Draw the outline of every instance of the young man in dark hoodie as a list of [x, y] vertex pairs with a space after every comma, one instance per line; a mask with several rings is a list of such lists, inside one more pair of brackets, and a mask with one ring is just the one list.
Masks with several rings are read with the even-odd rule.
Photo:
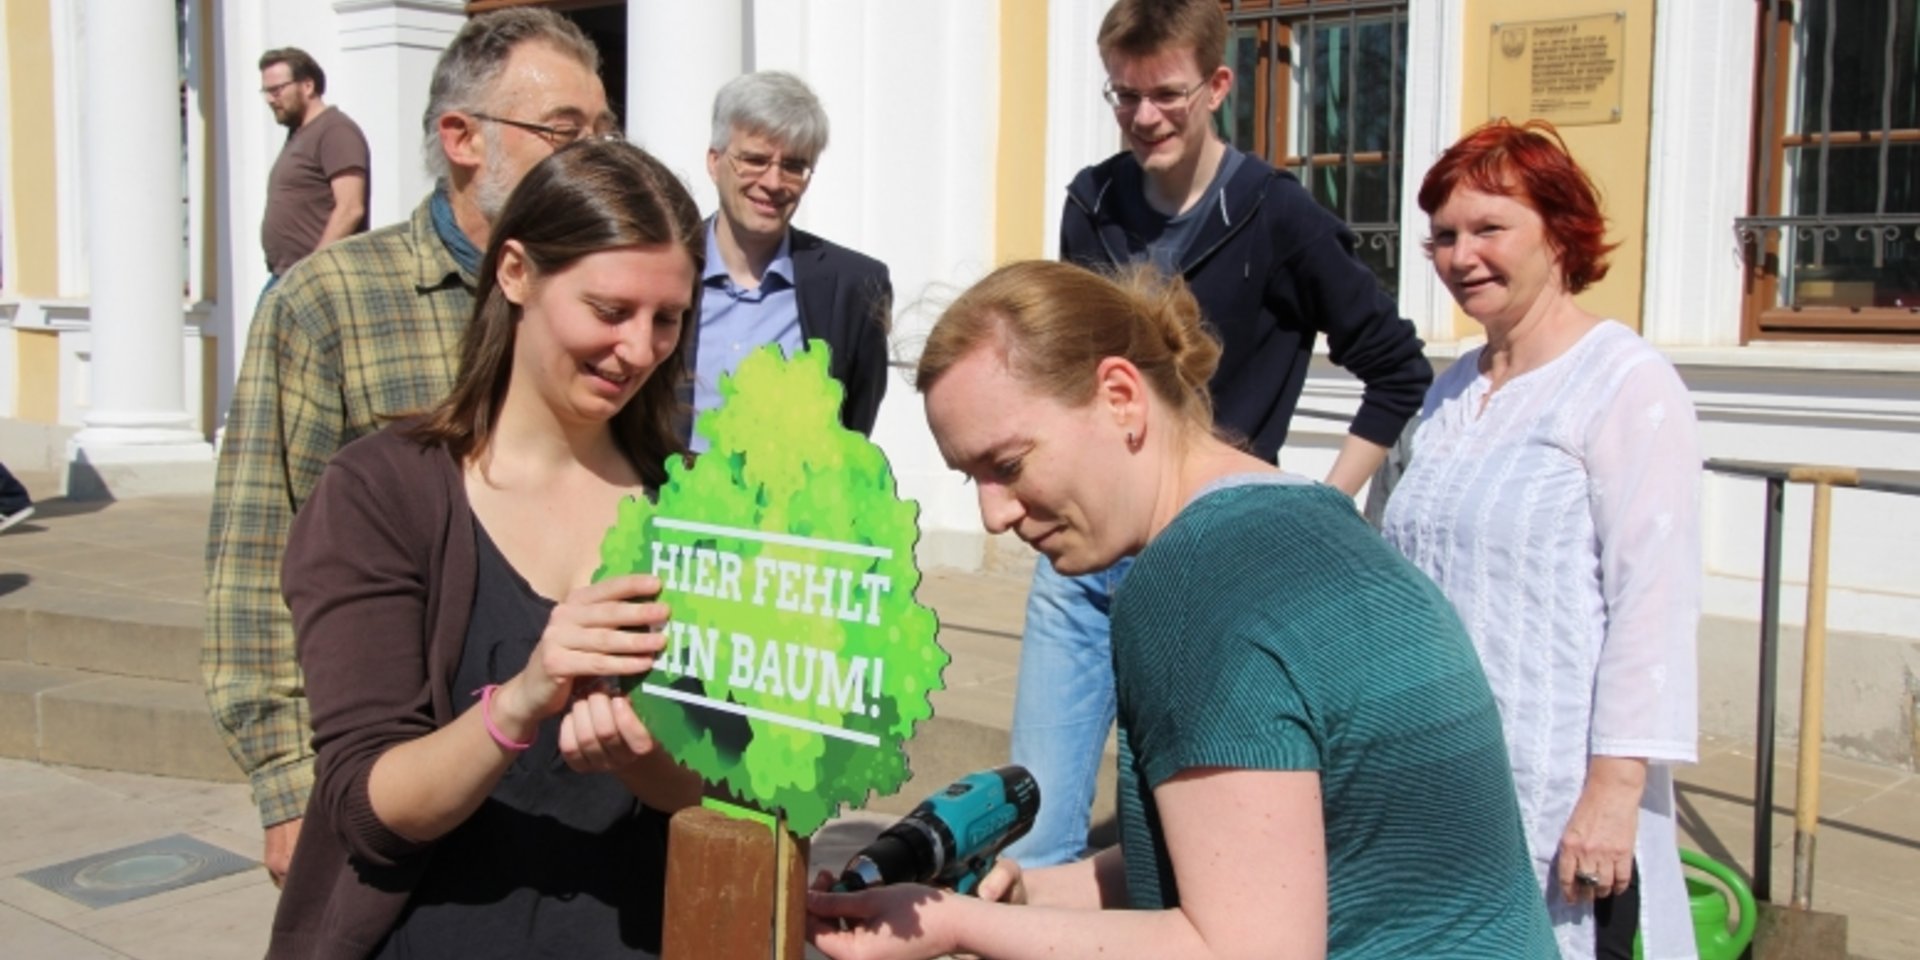
[[[1211, 121], [1232, 88], [1232, 71], [1223, 62], [1228, 30], [1217, 0], [1118, 0], [1102, 22], [1097, 44], [1109, 77], [1104, 92], [1121, 130], [1124, 151], [1081, 171], [1070, 186], [1062, 223], [1061, 258], [1104, 271], [1139, 262], [1185, 278], [1225, 351], [1210, 385], [1216, 423], [1264, 459], [1276, 460], [1305, 381], [1317, 336], [1326, 334], [1331, 360], [1363, 381], [1362, 401], [1326, 482], [1352, 495], [1368, 480], [1422, 402], [1433, 375], [1415, 331], [1354, 252], [1355, 238], [1342, 222], [1319, 205], [1294, 177], [1217, 139]], [[1013, 760], [1034, 772], [1046, 800], [1033, 831], [1008, 853], [1025, 865], [1050, 865], [1083, 855], [1100, 752], [1116, 716], [1107, 609], [1128, 564], [1077, 577], [1063, 577], [1039, 558], [1027, 609], [1012, 744]]]

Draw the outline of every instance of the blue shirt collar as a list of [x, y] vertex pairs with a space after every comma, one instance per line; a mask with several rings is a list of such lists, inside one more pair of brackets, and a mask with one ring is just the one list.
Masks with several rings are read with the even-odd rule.
[[[705, 256], [706, 262], [702, 279], [705, 284], [712, 284], [716, 279], [731, 282], [730, 275], [717, 244], [717, 214], [707, 220]], [[791, 254], [791, 228], [783, 236], [781, 242], [762, 279], [763, 287], [769, 278], [777, 275], [788, 288], [794, 286], [794, 272]]]

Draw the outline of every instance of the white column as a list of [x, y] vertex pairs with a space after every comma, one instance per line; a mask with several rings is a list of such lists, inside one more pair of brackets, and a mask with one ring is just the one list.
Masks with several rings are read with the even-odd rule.
[[[188, 241], [185, 301], [195, 304], [208, 304], [217, 297], [217, 277], [209, 277], [204, 267], [208, 244], [216, 242], [217, 230], [209, 230], [207, 211], [215, 202], [218, 181], [208, 178], [208, 164], [216, 162], [209, 152], [209, 133], [221, 112], [217, 72], [209, 46], [217, 46], [217, 37], [202, 39], [203, 27], [211, 25], [213, 0], [191, 0], [185, 4], [184, 38], [186, 46], [185, 134]], [[202, 307], [202, 315], [211, 311]]]
[[[960, 291], [994, 266], [994, 194], [1000, 66], [998, 4], [959, 0], [908, 4], [879, 0], [752, 4], [752, 68], [789, 70], [803, 77], [818, 94], [830, 118], [833, 134], [795, 222], [807, 229], [876, 257], [889, 265], [894, 291], [893, 356], [910, 362], [935, 314]], [[927, 428], [920, 398], [896, 371], [872, 434], [891, 462], [902, 495], [920, 502], [923, 537], [915, 550], [922, 562], [978, 568], [984, 540], [972, 494], [944, 464]], [[888, 42], [897, 37], [920, 37], [921, 43]], [[904, 203], [912, 203], [913, 216], [901, 215]]]
[[1044, 187], [1045, 227], [1042, 249], [1050, 257], [1058, 253], [1061, 219], [1069, 185], [1081, 169], [1106, 159], [1121, 148], [1118, 124], [1100, 92], [1107, 76], [1097, 50], [1098, 28], [1110, 4], [1104, 0], [1050, 0], [1048, 14], [1047, 123]]
[[87, 75], [115, 81], [89, 83], [83, 99], [84, 175], [88, 258], [92, 261], [90, 407], [85, 428], [68, 444], [68, 495], [110, 497], [207, 490], [212, 480], [212, 452], [185, 409], [184, 341], [179, 112], [175, 14], [172, 4], [87, 0], [81, 10]]
[[648, 150], [683, 177], [703, 213], [715, 210], [717, 196], [705, 169], [705, 156], [710, 142], [712, 98], [722, 84], [753, 68], [749, 47], [752, 38], [742, 14], [742, 0], [703, 0], [699, 3], [659, 2], [629, 2], [627, 10], [627, 78], [625, 127], [631, 140]]
[[1406, 51], [1405, 130], [1401, 191], [1400, 278], [1398, 305], [1429, 344], [1453, 342], [1455, 301], [1436, 277], [1422, 243], [1428, 232], [1428, 217], [1418, 206], [1417, 191], [1434, 161], [1461, 136], [1465, 0], [1442, 0], [1436, 3], [1409, 4], [1409, 31]]
[[82, 21], [81, 0], [49, 0], [52, 40], [54, 122], [52, 132], [56, 154], [55, 188], [56, 192], [58, 260], [58, 295], [63, 298], [83, 296], [88, 286], [88, 264], [83, 192], [85, 155], [82, 121], [85, 90], [90, 84]]
[[270, 138], [273, 122], [260, 94], [257, 58], [266, 48], [263, 5], [217, 1], [214, 6], [214, 60], [217, 105], [215, 135], [218, 279], [213, 330], [217, 339], [216, 372], [218, 391], [215, 410], [216, 434], [222, 429], [244, 352], [253, 313], [268, 274], [259, 240], [267, 171], [277, 148]]
[[1743, 266], [1732, 222], [1745, 213], [1753, 95], [1754, 44], [1750, 32], [1741, 28], [1752, 20], [1752, 5], [1744, 0], [1695, 0], [1685, 4], [1656, 4], [1654, 87], [1646, 217], [1646, 268], [1642, 315], [1643, 336], [1660, 346], [1734, 346], [1740, 343]]
[[424, 132], [423, 123], [433, 68], [441, 53], [467, 21], [462, 0], [334, 0], [341, 62], [328, 65], [329, 102], [346, 110], [366, 134], [373, 162], [370, 221], [375, 227], [404, 220], [433, 187], [422, 158]]

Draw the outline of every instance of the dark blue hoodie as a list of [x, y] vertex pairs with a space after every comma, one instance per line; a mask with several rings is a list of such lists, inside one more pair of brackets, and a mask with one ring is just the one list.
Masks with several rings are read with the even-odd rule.
[[[1367, 266], [1353, 254], [1357, 240], [1341, 221], [1315, 202], [1294, 177], [1246, 154], [1221, 191], [1204, 199], [1211, 207], [1181, 262], [1181, 271], [1223, 346], [1221, 363], [1210, 383], [1216, 423], [1246, 438], [1253, 453], [1272, 461], [1283, 443], [1310, 365], [1317, 333], [1327, 335], [1331, 360], [1365, 383], [1361, 404], [1349, 432], [1382, 446], [1392, 446], [1409, 419], [1418, 412], [1433, 375], [1413, 325], [1402, 317]], [[1118, 205], [1145, 204], [1143, 174], [1136, 160], [1125, 152], [1081, 171], [1070, 186], [1061, 229], [1061, 259], [1107, 270], [1134, 261], [1143, 247], [1124, 230]]]

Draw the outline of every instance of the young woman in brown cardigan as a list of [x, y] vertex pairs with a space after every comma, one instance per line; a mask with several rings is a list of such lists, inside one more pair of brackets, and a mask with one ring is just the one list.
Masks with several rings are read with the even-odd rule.
[[436, 410], [351, 443], [334, 459], [292, 528], [283, 579], [297, 634], [317, 748], [316, 784], [276, 918], [270, 956], [633, 955], [658, 948], [667, 813], [698, 801], [700, 782], [659, 750], [611, 679], [650, 670], [667, 614], [654, 577], [633, 576], [588, 583], [618, 500], [662, 483], [666, 458], [680, 454], [677, 393], [685, 344], [694, 332], [705, 239], [695, 205], [677, 179], [653, 157], [626, 143], [587, 141], [561, 150], [531, 169], [495, 221], [454, 391]]

